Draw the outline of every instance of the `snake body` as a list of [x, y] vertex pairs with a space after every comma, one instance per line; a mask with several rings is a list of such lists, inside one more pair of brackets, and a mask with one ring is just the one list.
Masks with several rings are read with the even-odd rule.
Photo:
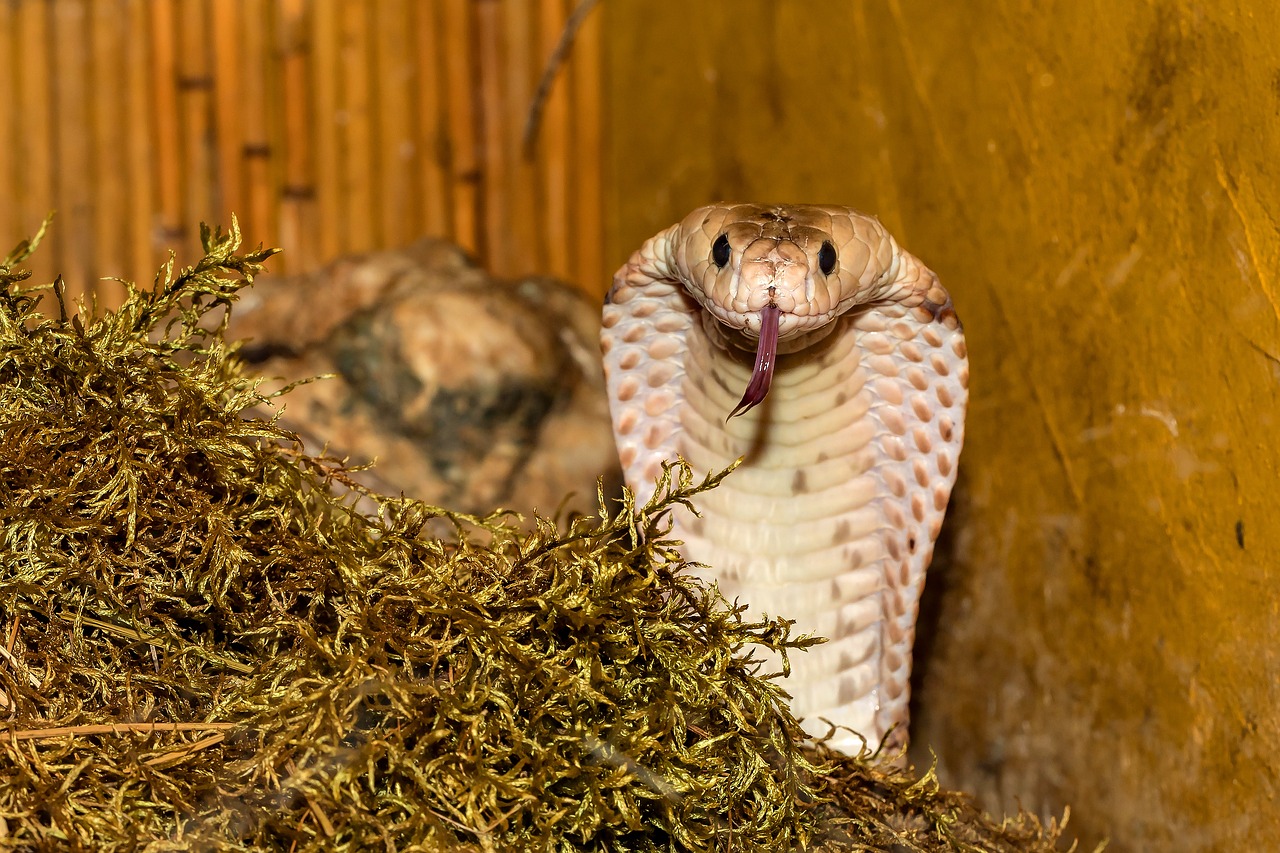
[[752, 613], [795, 619], [795, 630], [827, 637], [830, 641], [793, 656], [791, 673], [784, 683], [794, 712], [812, 737], [840, 726], [830, 745], [856, 753], [863, 745], [899, 747], [905, 739], [911, 658], [919, 596], [956, 474], [967, 398], [968, 370], [963, 332], [946, 291], [920, 261], [900, 247], [875, 218], [837, 206], [719, 204], [703, 207], [645, 242], [617, 273], [604, 308], [601, 340], [613, 426], [626, 481], [641, 502], [651, 497], [663, 462], [682, 456], [697, 473], [717, 472], [744, 456], [743, 464], [698, 503], [701, 517], [680, 510], [672, 520], [686, 560], [702, 564], [728, 599], [748, 604]]

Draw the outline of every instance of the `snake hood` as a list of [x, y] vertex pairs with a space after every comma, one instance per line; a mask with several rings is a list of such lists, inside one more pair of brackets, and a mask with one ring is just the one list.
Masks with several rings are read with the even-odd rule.
[[964, 336], [948, 295], [931, 271], [897, 244], [876, 218], [839, 206], [718, 204], [703, 207], [646, 241], [617, 273], [603, 313], [601, 343], [615, 438], [627, 483], [641, 505], [650, 498], [664, 463], [683, 457], [696, 473], [713, 473], [743, 459], [734, 473], [700, 499], [699, 513], [675, 511], [671, 531], [692, 571], [718, 583], [723, 594], [761, 613], [795, 620], [795, 630], [828, 638], [828, 642], [794, 658], [783, 686], [792, 696], [792, 710], [814, 737], [840, 726], [831, 746], [853, 752], [891, 736], [890, 749], [905, 740], [911, 654], [920, 590], [955, 478], [963, 436], [968, 370]]

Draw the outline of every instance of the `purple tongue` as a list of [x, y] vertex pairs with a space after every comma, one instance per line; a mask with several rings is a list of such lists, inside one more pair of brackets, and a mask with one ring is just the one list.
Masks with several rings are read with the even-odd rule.
[[775, 366], [779, 327], [780, 310], [772, 303], [761, 309], [761, 329], [752, 376], [741, 400], [726, 419], [745, 413], [764, 400], [770, 388]]

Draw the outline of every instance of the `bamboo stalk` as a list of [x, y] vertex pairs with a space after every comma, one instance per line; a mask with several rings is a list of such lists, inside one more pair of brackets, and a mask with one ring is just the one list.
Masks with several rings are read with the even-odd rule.
[[280, 239], [290, 272], [314, 269], [319, 263], [315, 241], [315, 193], [312, 168], [310, 103], [308, 98], [310, 25], [306, 0], [281, 0], [280, 42], [284, 154], [284, 177], [281, 198]]
[[[149, 0], [127, 0], [125, 15], [127, 23], [126, 31], [131, 35], [131, 44], [124, 57], [124, 113], [121, 120], [127, 127], [127, 164], [121, 179], [126, 181], [125, 208], [121, 211], [129, 229], [127, 265], [132, 279], [142, 281], [150, 278], [156, 269], [154, 176], [155, 130], [150, 111], [151, 45], [145, 34], [150, 31]], [[104, 211], [102, 215], [110, 215], [112, 211]]]
[[588, 12], [578, 33], [569, 61], [573, 148], [570, 161], [573, 165], [573, 233], [576, 237], [569, 248], [573, 255], [569, 279], [587, 293], [602, 298], [607, 290], [612, 271], [608, 269], [604, 255], [603, 200], [604, 124], [602, 79], [603, 75], [602, 12]]
[[245, 144], [241, 102], [243, 88], [240, 37], [243, 8], [240, 0], [219, 0], [213, 3], [211, 26], [212, 33], [214, 118], [217, 136], [218, 200], [218, 222], [229, 222], [232, 214], [242, 217], [246, 215], [243, 149]]
[[[92, 218], [94, 255], [92, 261], [95, 276], [131, 277], [133, 271], [126, 266], [129, 217], [121, 215], [126, 209], [125, 193], [126, 139], [132, 128], [122, 120], [125, 114], [124, 91], [119, 73], [124, 58], [126, 30], [123, 3], [114, 0], [90, 4], [91, 58], [89, 84], [91, 175], [87, 183], [93, 194]], [[94, 285], [101, 305], [116, 307], [123, 297], [122, 289], [109, 283]]]
[[88, 21], [84, 0], [56, 0], [52, 5], [54, 50], [51, 54], [54, 108], [55, 156], [57, 163], [54, 173], [55, 200], [61, 215], [59, 251], [59, 271], [70, 284], [68, 292], [73, 298], [92, 292], [89, 267], [93, 251], [92, 199], [89, 194], [90, 159], [87, 92], [88, 64]]
[[182, 162], [178, 99], [178, 74], [175, 43], [176, 0], [153, 0], [151, 7], [151, 38], [153, 61], [153, 75], [151, 81], [151, 117], [154, 124], [153, 168], [156, 179], [160, 239], [167, 245], [171, 245], [185, 234], [182, 216]]
[[340, 135], [343, 140], [343, 167], [342, 200], [353, 212], [347, 223], [350, 251], [365, 252], [378, 246], [381, 233], [380, 212], [373, 203], [373, 187], [377, 185], [376, 155], [372, 139], [369, 18], [370, 10], [365, 0], [348, 0], [342, 5], [341, 22], [343, 39], [341, 56], [342, 84], [339, 88], [344, 117]]
[[541, 271], [570, 277], [594, 293], [604, 288], [601, 200], [602, 115], [600, 23], [589, 18], [549, 89], [531, 159], [522, 150], [520, 137], [538, 77], [561, 35], [574, 0], [275, 0], [11, 0], [0, 8], [0, 92], [14, 92], [15, 108], [0, 116], [14, 143], [0, 151], [0, 178], [12, 191], [0, 214], [0, 240], [31, 232], [55, 202], [61, 211], [49, 248], [36, 256], [37, 276], [60, 268], [73, 288], [85, 286], [88, 273], [148, 277], [161, 259], [159, 250], [180, 243], [189, 246], [197, 219], [222, 223], [237, 212], [250, 239], [285, 244], [290, 268], [312, 267], [342, 252], [405, 244], [424, 232], [449, 236], [506, 276]]
[[[502, 71], [506, 46], [498, 2], [483, 2], [475, 5], [474, 26], [476, 53], [476, 77], [473, 81], [477, 97], [479, 136], [479, 155], [483, 164], [483, 179], [479, 187], [478, 199], [482, 237], [481, 243], [487, 250], [483, 259], [489, 270], [505, 274], [509, 264], [514, 236], [511, 232], [507, 205], [509, 178], [506, 117], [505, 80]], [[465, 95], [465, 91], [451, 94]]]
[[537, 9], [525, 2], [509, 0], [503, 4], [506, 51], [502, 67], [492, 72], [502, 74], [506, 81], [503, 144], [511, 168], [500, 191], [506, 196], [509, 219], [504, 225], [514, 253], [495, 266], [495, 272], [512, 277], [545, 269], [547, 260], [541, 233], [542, 221], [538, 205], [537, 184], [538, 172], [536, 159], [526, 155], [522, 141], [522, 132], [534, 94], [540, 69], [540, 58], [534, 42]]
[[[569, 167], [568, 152], [570, 140], [568, 132], [570, 121], [567, 83], [562, 72], [553, 81], [548, 92], [536, 146], [539, 168], [542, 174], [540, 198], [547, 258], [547, 273], [563, 277], [571, 275], [568, 246], [569, 234]], [[540, 56], [545, 60], [553, 56], [568, 18], [564, 0], [540, 0], [539, 33], [538, 41]]]
[[268, 88], [270, 84], [270, 55], [274, 41], [269, 9], [258, 3], [248, 2], [245, 7], [244, 26], [241, 33], [243, 48], [243, 74], [242, 109], [244, 117], [245, 141], [242, 151], [247, 217], [241, 228], [245, 233], [259, 235], [261, 240], [274, 245], [279, 239], [277, 195], [274, 188], [275, 167], [278, 153], [272, 146], [271, 128], [273, 117], [270, 112]]
[[471, 3], [466, 0], [440, 0], [443, 6], [443, 42], [447, 122], [450, 159], [450, 178], [453, 201], [453, 232], [450, 237], [466, 250], [483, 257], [486, 248], [480, 231], [479, 192], [482, 175], [478, 155], [477, 119], [473, 91], [475, 87], [474, 48], [474, 29], [471, 17]]
[[318, 254], [323, 261], [340, 255], [347, 248], [346, 237], [349, 212], [342, 201], [340, 190], [342, 175], [341, 148], [339, 143], [340, 109], [337, 83], [342, 71], [339, 60], [338, 0], [316, 0], [313, 7], [311, 52], [314, 60], [311, 69], [311, 90], [313, 102], [311, 133], [314, 145], [318, 215]]
[[[18, 152], [13, 144], [2, 144], [0, 148], [0, 187], [5, 188], [6, 197], [0, 204], [0, 256], [6, 255], [11, 247], [24, 237], [19, 206], [13, 201], [18, 192]], [[0, 3], [0, 50], [3, 54], [0, 58], [0, 92], [12, 98], [18, 90], [17, 57], [17, 24], [14, 6]], [[17, 110], [0, 110], [0, 139], [8, 141], [19, 139], [19, 119]]]
[[416, 3], [411, 8], [411, 21], [415, 37], [416, 69], [416, 89], [415, 131], [422, 154], [419, 164], [420, 171], [416, 187], [422, 202], [422, 232], [427, 234], [444, 237], [452, 233], [451, 217], [452, 195], [449, 180], [449, 159], [447, 151], [447, 134], [442, 95], [443, 67], [443, 52], [440, 18], [440, 3]]
[[375, 23], [373, 50], [376, 70], [374, 92], [377, 102], [376, 116], [380, 167], [379, 206], [382, 212], [383, 244], [393, 247], [406, 245], [422, 233], [421, 206], [415, 178], [423, 154], [421, 146], [415, 138], [412, 118], [415, 96], [412, 86], [415, 80], [415, 63], [412, 55], [413, 33], [404, 25], [410, 17], [410, 0], [382, 0]]
[[[46, 215], [54, 209], [54, 134], [51, 107], [50, 57], [54, 55], [51, 46], [47, 8], [42, 5], [26, 3], [17, 6], [18, 111], [22, 119], [22, 132], [18, 134], [18, 171], [13, 195], [20, 200], [22, 236], [33, 235]], [[48, 237], [44, 257], [37, 256], [31, 268], [38, 280], [50, 281], [58, 264], [57, 250], [61, 241], [61, 223]]]
[[183, 183], [182, 211], [183, 233], [174, 240], [187, 251], [194, 247], [195, 230], [199, 222], [214, 223], [217, 217], [213, 199], [217, 176], [213, 147], [212, 104], [213, 79], [208, 37], [211, 27], [209, 0], [182, 0], [178, 10], [178, 28], [177, 85], [181, 127], [180, 131]]

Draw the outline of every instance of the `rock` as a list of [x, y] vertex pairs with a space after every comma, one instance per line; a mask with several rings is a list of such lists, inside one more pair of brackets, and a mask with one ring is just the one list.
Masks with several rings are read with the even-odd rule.
[[610, 492], [621, 484], [597, 346], [599, 310], [578, 291], [551, 279], [533, 278], [513, 283], [492, 280], [452, 244], [426, 239], [405, 249], [344, 258], [311, 275], [258, 282], [235, 309], [228, 338], [249, 338], [242, 352], [258, 373], [285, 383], [327, 373], [336, 376], [294, 388], [283, 400], [282, 423], [302, 436], [309, 450], [375, 466], [357, 476], [364, 485], [384, 493], [406, 495], [461, 512], [484, 513], [499, 507], [550, 515], [561, 509], [594, 512], [597, 478], [604, 474]]

